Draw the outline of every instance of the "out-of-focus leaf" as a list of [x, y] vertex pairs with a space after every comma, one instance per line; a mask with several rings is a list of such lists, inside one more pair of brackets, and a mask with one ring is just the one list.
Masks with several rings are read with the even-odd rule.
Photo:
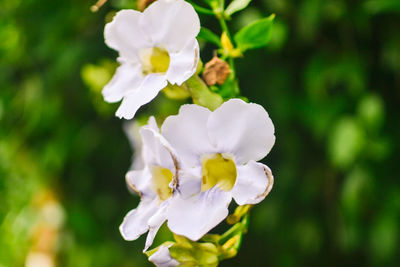
[[104, 61], [101, 64], [97, 65], [91, 64], [87, 64], [82, 68], [81, 75], [83, 80], [88, 87], [95, 92], [100, 92], [103, 88], [108, 82], [111, 78], [115, 69], [115, 67], [113, 63], [108, 61]]
[[380, 261], [384, 260], [385, 261], [390, 259], [396, 252], [398, 247], [399, 235], [398, 211], [388, 211], [386, 213], [380, 214], [377, 218], [376, 222], [372, 226], [370, 237], [370, 245], [372, 253], [375, 258]]
[[334, 126], [333, 124], [331, 135], [329, 141], [329, 150], [330, 158], [333, 164], [340, 168], [346, 168], [356, 161], [355, 160], [363, 148], [365, 144], [365, 135], [364, 131], [361, 127], [356, 120], [350, 117], [346, 117], [339, 120]]
[[262, 47], [267, 45], [270, 40], [271, 36], [271, 30], [273, 22], [275, 15], [273, 14], [268, 17], [257, 21], [243, 28], [237, 33], [235, 34], [234, 39], [236, 43], [238, 48], [242, 51], [247, 51], [245, 50], [252, 49]]
[[364, 4], [365, 10], [371, 14], [375, 14], [384, 13], [386, 12], [389, 13], [396, 12], [400, 12], [400, 1], [396, 0], [369, 0], [371, 1], [366, 1]]
[[230, 16], [236, 12], [237, 12], [247, 7], [252, 0], [233, 0], [228, 6], [225, 11], [225, 14], [229, 16]]
[[365, 210], [365, 204], [367, 204], [369, 198], [373, 192], [372, 189], [372, 183], [371, 178], [368, 172], [364, 169], [358, 167], [353, 170], [350, 173], [345, 179], [342, 189], [341, 200], [342, 205], [347, 217], [354, 218], [360, 215], [361, 211]]
[[289, 29], [287, 24], [281, 21], [275, 21], [273, 26], [271, 30], [271, 40], [270, 40], [268, 48], [272, 50], [280, 50], [288, 39]]
[[263, 18], [264, 17], [261, 11], [258, 9], [254, 7], [250, 7], [248, 8], [247, 8], [236, 17], [233, 21], [235, 28], [239, 30], [240, 29], [254, 22]]
[[358, 106], [358, 114], [361, 120], [370, 131], [375, 131], [380, 129], [382, 125], [384, 118], [384, 104], [382, 100], [378, 95], [370, 94], [362, 98]]

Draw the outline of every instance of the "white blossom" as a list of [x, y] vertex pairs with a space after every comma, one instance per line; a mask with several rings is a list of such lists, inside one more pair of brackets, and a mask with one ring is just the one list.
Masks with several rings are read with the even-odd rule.
[[199, 57], [199, 49], [196, 37], [200, 29], [200, 22], [197, 14], [190, 4], [182, 0], [158, 0], [142, 12], [131, 10], [122, 10], [117, 13], [112, 21], [106, 25], [104, 32], [106, 44], [119, 52], [118, 60], [120, 64], [111, 80], [104, 88], [102, 93], [107, 102], [123, 101], [116, 113], [119, 118], [132, 119], [140, 107], [154, 99], [157, 95], [168, 83], [180, 85], [195, 73]]
[[179, 172], [179, 183], [177, 187], [178, 194], [170, 201], [167, 214], [168, 226], [174, 233], [185, 236], [196, 241], [222, 221], [228, 214], [228, 207], [233, 197], [238, 205], [255, 204], [263, 200], [270, 191], [273, 184], [273, 177], [271, 171], [266, 165], [257, 162], [268, 154], [275, 142], [274, 125], [263, 107], [257, 104], [249, 104], [239, 99], [230, 99], [213, 112], [198, 105], [185, 105], [181, 107], [178, 115], [168, 117], [162, 125], [162, 134], [174, 148], [179, 157], [181, 168]]
[[176, 166], [174, 152], [167, 142], [160, 134], [155, 122], [154, 118], [150, 118], [149, 125], [144, 126], [140, 129], [140, 133], [142, 140], [142, 150], [143, 168], [139, 170], [132, 170], [127, 173], [126, 178], [129, 187], [141, 196], [141, 200], [137, 208], [130, 211], [125, 217], [120, 227], [120, 231], [123, 237], [127, 240], [135, 240], [141, 235], [148, 231], [145, 248], [146, 251], [151, 245], [158, 230], [166, 219], [166, 212], [173, 193], [173, 184], [175, 183], [176, 171]]

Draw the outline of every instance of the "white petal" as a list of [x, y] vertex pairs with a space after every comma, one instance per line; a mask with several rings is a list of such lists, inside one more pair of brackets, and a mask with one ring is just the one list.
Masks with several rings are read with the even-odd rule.
[[128, 138], [130, 144], [133, 151], [133, 155], [132, 162], [130, 169], [131, 170], [136, 170], [143, 169], [144, 167], [144, 163], [142, 157], [142, 143], [140, 133], [139, 135], [140, 123], [136, 120], [130, 120], [132, 121], [127, 121], [123, 124], [123, 128], [125, 133]]
[[166, 138], [175, 149], [185, 165], [189, 167], [200, 165], [200, 156], [205, 153], [209, 153], [213, 148], [209, 140], [206, 127], [208, 118], [211, 113], [211, 111], [203, 107], [196, 105], [182, 105], [178, 115], [168, 117], [164, 122], [161, 128], [162, 135]]
[[146, 126], [155, 131], [159, 133], [160, 131], [160, 130], [157, 123], [155, 118], [154, 116], [150, 116], [148, 122]]
[[164, 201], [161, 205], [157, 212], [152, 216], [148, 222], [149, 226], [149, 232], [146, 239], [145, 247], [143, 251], [145, 252], [152, 244], [154, 240], [155, 236], [159, 229], [165, 221], [166, 219], [166, 212], [168, 205], [168, 201]]
[[113, 77], [110, 81], [104, 88], [102, 92], [105, 101], [110, 102], [117, 102], [119, 101], [132, 90], [138, 88], [142, 80], [142, 79], [139, 75], [139, 65], [135, 65], [124, 63], [118, 67]]
[[[142, 139], [140, 134], [139, 131], [141, 127], [140, 123], [136, 120], [132, 120], [130, 121], [126, 121], [123, 126], [124, 131], [126, 135], [127, 136], [134, 153], [132, 163], [130, 170], [139, 170], [144, 168], [144, 162], [142, 156]], [[148, 121], [147, 125], [146, 126], [152, 129], [157, 132], [159, 132], [160, 131], [156, 122], [155, 117], [151, 116]]]
[[124, 98], [119, 108], [116, 113], [117, 117], [128, 119], [132, 119], [137, 111], [142, 105], [146, 104], [156, 97], [159, 91], [163, 89], [167, 84], [165, 76], [156, 74], [148, 74], [144, 79], [137, 90], [131, 92], [126, 96]]
[[140, 133], [142, 137], [143, 147], [142, 149], [143, 153], [143, 158], [146, 165], [151, 166], [160, 166], [168, 169], [173, 173], [175, 173], [174, 159], [176, 158], [173, 148], [170, 145], [161, 134], [148, 127], [141, 127]]
[[265, 165], [254, 161], [250, 161], [249, 163], [243, 166], [239, 166], [237, 169], [237, 173], [238, 173], [236, 182], [231, 192], [233, 197], [238, 205], [252, 204], [256, 204], [262, 201], [268, 194], [272, 188], [274, 180], [271, 172], [269, 168]]
[[158, 207], [158, 200], [142, 200], [136, 209], [130, 211], [125, 217], [119, 229], [124, 239], [129, 241], [137, 239], [137, 238], [148, 230], [148, 221], [153, 214], [157, 211]]
[[148, 36], [145, 31], [143, 31], [139, 24], [139, 19], [143, 16], [140, 12], [133, 10], [120, 10], [115, 16], [112, 21], [105, 26], [104, 35], [106, 44], [110, 47], [120, 52], [120, 56], [128, 59], [132, 61], [137, 61], [139, 58], [139, 50], [143, 48], [149, 47], [151, 45], [150, 40]]
[[201, 168], [200, 166], [198, 167], [181, 169], [179, 172], [178, 177], [179, 175], [179, 181], [177, 191], [179, 193], [180, 197], [184, 199], [192, 197], [195, 195], [200, 193], [201, 189]]
[[219, 151], [224, 152], [229, 152], [235, 154], [235, 161], [240, 164], [244, 164], [251, 160], [257, 161], [265, 157], [269, 152], [273, 146], [275, 141], [274, 130], [274, 126], [265, 109], [260, 105], [252, 103], [247, 103], [239, 99], [231, 99], [223, 104], [211, 114], [207, 124], [209, 136], [212, 143], [218, 147]]
[[168, 227], [176, 234], [185, 236], [190, 239], [195, 241], [199, 239], [222, 221], [228, 214], [228, 207], [232, 197], [230, 192], [224, 192], [214, 188], [190, 198], [186, 199], [179, 197], [179, 195], [175, 196], [170, 200], [168, 214]]
[[149, 261], [150, 261], [156, 265], [158, 267], [174, 267], [179, 266], [179, 262], [177, 261], [173, 258], [172, 257], [167, 246], [161, 245], [155, 253], [149, 257]]
[[129, 187], [129, 188], [143, 196], [147, 198], [155, 198], [156, 196], [150, 187], [150, 183], [152, 178], [151, 173], [148, 167], [143, 168], [145, 169], [139, 170], [135, 170], [129, 171], [126, 175], [126, 181]]
[[142, 26], [150, 35], [153, 42], [157, 45], [165, 45], [168, 51], [178, 52], [180, 50], [190, 41], [196, 37], [200, 29], [200, 23], [199, 18], [193, 7], [185, 1], [181, 0], [167, 1], [169, 0], [158, 0], [152, 4], [143, 12], [143, 16], [140, 22]]
[[176, 84], [180, 85], [189, 78], [196, 72], [197, 65], [199, 60], [199, 46], [197, 41], [195, 38], [184, 47], [184, 48], [177, 53], [170, 52], [170, 64], [168, 70], [166, 74], [168, 81], [172, 84]]

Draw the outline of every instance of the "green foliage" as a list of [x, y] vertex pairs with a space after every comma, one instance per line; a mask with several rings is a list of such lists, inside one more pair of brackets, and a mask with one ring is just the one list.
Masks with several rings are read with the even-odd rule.
[[245, 27], [240, 30], [235, 34], [234, 39], [238, 47], [241, 51], [245, 51], [251, 49], [262, 47], [267, 45], [270, 40], [271, 36], [271, 30], [273, 22], [275, 15], [273, 14], [266, 18], [257, 21]]
[[400, 13], [400, 2], [396, 0], [369, 0], [364, 3], [365, 9], [369, 12], [373, 14], [388, 12], [388, 13], [395, 12]]
[[[400, 262], [399, 247], [400, 220], [399, 147], [400, 140], [399, 111], [400, 44], [398, 0], [361, 1], [313, 0], [253, 0], [250, 6], [235, 14], [228, 23], [237, 32], [247, 25], [272, 13], [276, 13], [267, 49], [248, 50], [244, 57], [236, 60], [235, 70], [242, 92], [250, 101], [262, 104], [268, 111], [275, 125], [277, 139], [274, 147], [264, 162], [274, 171], [275, 185], [270, 195], [251, 211], [249, 227], [239, 252], [234, 259], [221, 262], [220, 266], [321, 266], [329, 265], [360, 266], [396, 266]], [[31, 0], [31, 1], [0, 1], [0, 149], [0, 266], [24, 266], [29, 252], [37, 246], [38, 227], [47, 213], [39, 205], [41, 196], [51, 192], [65, 218], [60, 225], [52, 253], [58, 266], [152, 266], [142, 253], [144, 237], [135, 242], [125, 242], [117, 231], [123, 216], [138, 203], [138, 197], [128, 193], [123, 178], [131, 163], [132, 151], [118, 119], [113, 117], [118, 106], [105, 103], [100, 92], [103, 84], [113, 75], [117, 55], [103, 43], [104, 22], [118, 9], [135, 7], [135, 0], [110, 0], [96, 13], [91, 13], [88, 8], [97, 1], [74, 1]], [[150, 113], [160, 114], [161, 121], [167, 114], [176, 113], [183, 101], [167, 99], [162, 93], [150, 104], [141, 109], [138, 116], [146, 119]], [[220, 33], [216, 18], [201, 15], [201, 24], [216, 33]], [[212, 58], [215, 46], [206, 47], [201, 56], [205, 63]], [[236, 93], [221, 85], [214, 90], [228, 98]], [[228, 227], [223, 225], [217, 232], [223, 232]], [[163, 243], [163, 232], [159, 241], [156, 245]], [[228, 78], [227, 83], [238, 82]]]

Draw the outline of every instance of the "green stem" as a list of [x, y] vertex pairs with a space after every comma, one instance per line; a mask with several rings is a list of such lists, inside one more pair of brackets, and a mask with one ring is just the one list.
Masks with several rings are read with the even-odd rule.
[[229, 63], [232, 75], [234, 76], [232, 77], [236, 77], [235, 67], [234, 63], [234, 59], [233, 57], [229, 57]]
[[[215, 13], [220, 25], [223, 32], [226, 32], [227, 35], [232, 44], [233, 44], [233, 40], [227, 24], [225, 18], [224, 10], [225, 8], [225, 2], [224, 0], [220, 0], [220, 11], [217, 13]], [[229, 57], [229, 63], [233, 76], [236, 77], [235, 70], [234, 59], [231, 57]]]
[[208, 15], [215, 15], [213, 11], [209, 9], [202, 7], [196, 4], [191, 1], [186, 1], [190, 3], [197, 12]]
[[220, 24], [221, 28], [223, 32], [227, 32], [226, 33], [231, 41], [232, 41], [232, 40], [229, 29], [226, 22], [223, 14], [219, 16], [217, 16], [217, 17]]
[[243, 234], [243, 232], [247, 230], [248, 224], [248, 214], [246, 214], [243, 218], [241, 222], [239, 222], [234, 225], [223, 234], [221, 236], [219, 240], [219, 244], [222, 245], [226, 242], [231, 238], [239, 233], [242, 234]]

